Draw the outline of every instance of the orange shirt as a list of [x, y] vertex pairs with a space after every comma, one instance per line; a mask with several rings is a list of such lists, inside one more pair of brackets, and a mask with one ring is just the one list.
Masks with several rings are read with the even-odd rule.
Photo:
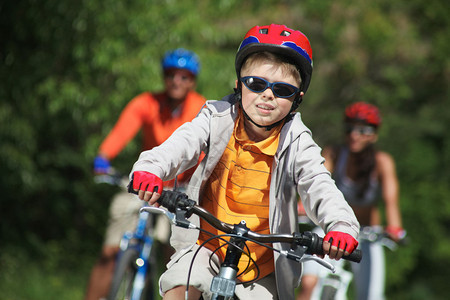
[[[280, 127], [267, 139], [257, 143], [250, 141], [243, 127], [243, 117], [241, 113], [236, 123], [234, 132], [219, 162], [208, 180], [206, 191], [201, 205], [222, 221], [227, 223], [236, 224], [245, 219], [248, 229], [263, 234], [270, 234], [269, 221], [269, 197], [270, 183], [273, 159], [278, 147]], [[248, 241], [247, 245], [250, 249], [251, 257], [256, 261], [261, 273], [259, 279], [274, 272], [273, 251]], [[248, 281], [256, 278], [258, 272], [252, 262], [247, 269], [249, 258], [243, 253], [238, 267], [240, 273], [246, 269], [245, 273], [238, 278], [242, 281]], [[215, 229], [206, 222], [201, 219], [201, 227], [215, 235], [223, 233]], [[215, 239], [208, 243], [207, 247], [213, 251], [217, 249], [221, 241]], [[200, 232], [198, 243], [202, 243], [211, 236]], [[222, 247], [217, 253], [222, 260], [225, 256], [226, 247]]]
[[184, 103], [179, 107], [177, 111], [173, 112], [167, 104], [167, 96], [163, 93], [153, 94], [145, 92], [137, 96], [130, 101], [122, 112], [117, 122], [109, 134], [102, 143], [99, 151], [110, 160], [116, 157], [120, 152], [138, 132], [142, 127], [143, 131], [143, 150], [148, 150], [163, 143], [177, 128], [183, 124], [192, 120], [198, 113], [204, 104], [206, 99], [198, 93], [191, 91], [187, 96]]

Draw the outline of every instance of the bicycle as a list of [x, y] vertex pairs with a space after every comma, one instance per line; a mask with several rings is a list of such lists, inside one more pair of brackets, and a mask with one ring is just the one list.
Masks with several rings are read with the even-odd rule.
[[[303, 257], [304, 254], [314, 254], [323, 255], [323, 251], [322, 247], [323, 239], [316, 234], [309, 232], [286, 234], [259, 234], [249, 230], [244, 221], [234, 225], [222, 222], [206, 210], [199, 206], [185, 194], [177, 191], [163, 191], [157, 202], [168, 210], [151, 206], [142, 208], [141, 210], [153, 213], [163, 214], [168, 217], [172, 224], [185, 228], [194, 229], [200, 229], [199, 227], [191, 223], [186, 219], [195, 214], [219, 230], [224, 232], [224, 235], [210, 237], [212, 238], [219, 238], [227, 243], [227, 253], [216, 275], [211, 282], [210, 289], [213, 295], [212, 299], [217, 300], [222, 299], [227, 300], [234, 299], [234, 294], [239, 274], [238, 263], [242, 255], [245, 251], [246, 242], [250, 241], [278, 252], [285, 257], [300, 262], [307, 260], [313, 260], [322, 265], [334, 271], [334, 267], [320, 258], [315, 256]], [[288, 251], [285, 250], [281, 251], [271, 247], [266, 243], [278, 243], [290, 243], [293, 247]], [[362, 251], [356, 250], [351, 254], [343, 258], [358, 262], [362, 259]], [[186, 284], [186, 299], [188, 299], [188, 290], [190, 278], [190, 269]], [[198, 251], [197, 251], [191, 263], [191, 268]], [[230, 237], [229, 241], [225, 240], [224, 237]], [[198, 249], [204, 246], [203, 243]]]
[[140, 300], [144, 299], [153, 300], [153, 296], [154, 290], [153, 286], [155, 267], [154, 257], [152, 255], [152, 250], [154, 242], [153, 235], [153, 215], [144, 211], [139, 213], [139, 220], [137, 225], [135, 231], [125, 233], [120, 243], [120, 251], [113, 277], [109, 294], [107, 298], [109, 300], [125, 299], [136, 300]]
[[[153, 232], [154, 216], [146, 212], [140, 212], [138, 221], [134, 231], [129, 231], [125, 232], [120, 242], [120, 251], [117, 257], [116, 265], [107, 299], [112, 300], [126, 299], [133, 300], [154, 300], [154, 283], [156, 266], [152, 252], [154, 243]], [[93, 179], [98, 183], [105, 183], [122, 187], [126, 186], [128, 179], [113, 171], [107, 174], [98, 175]], [[142, 207], [148, 205], [144, 201]]]
[[[348, 289], [353, 279], [353, 273], [346, 269], [350, 266], [343, 261], [335, 261], [333, 264], [336, 271], [334, 274], [322, 269], [318, 272], [318, 281], [314, 289], [310, 300], [346, 300]], [[369, 226], [362, 227], [358, 237], [359, 241], [378, 242], [383, 246], [393, 251], [397, 249], [399, 245], [403, 245], [407, 242], [405, 238], [398, 242], [393, 241], [384, 231]]]

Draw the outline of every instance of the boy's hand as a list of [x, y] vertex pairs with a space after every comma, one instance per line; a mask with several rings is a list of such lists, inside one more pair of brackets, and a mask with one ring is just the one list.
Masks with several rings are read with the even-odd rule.
[[337, 231], [331, 231], [324, 237], [323, 248], [325, 254], [328, 254], [331, 259], [339, 260], [344, 254], [348, 255], [354, 251], [358, 245], [358, 241], [349, 234]]
[[133, 191], [137, 192], [139, 199], [146, 201], [151, 205], [160, 206], [155, 202], [158, 200], [163, 189], [163, 183], [161, 179], [157, 176], [151, 173], [144, 171], [137, 171], [133, 173], [131, 182]]

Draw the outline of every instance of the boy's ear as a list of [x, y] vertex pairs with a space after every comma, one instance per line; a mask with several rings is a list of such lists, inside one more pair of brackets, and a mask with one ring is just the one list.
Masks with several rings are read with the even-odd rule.
[[238, 81], [236, 78], [235, 83], [235, 87], [237, 90], [238, 86]]

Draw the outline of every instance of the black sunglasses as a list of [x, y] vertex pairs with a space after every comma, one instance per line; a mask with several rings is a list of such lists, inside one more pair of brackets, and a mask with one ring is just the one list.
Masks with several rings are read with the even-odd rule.
[[268, 88], [270, 88], [275, 96], [282, 98], [287, 98], [291, 97], [296, 94], [300, 89], [288, 83], [280, 82], [275, 82], [271, 83], [264, 79], [259, 77], [253, 76], [240, 77], [240, 81], [251, 91], [256, 93], [260, 93], [264, 91]]
[[372, 135], [376, 133], [376, 129], [372, 126], [368, 125], [360, 125], [346, 124], [345, 129], [346, 134], [350, 134], [355, 131], [359, 134], [362, 135]]

